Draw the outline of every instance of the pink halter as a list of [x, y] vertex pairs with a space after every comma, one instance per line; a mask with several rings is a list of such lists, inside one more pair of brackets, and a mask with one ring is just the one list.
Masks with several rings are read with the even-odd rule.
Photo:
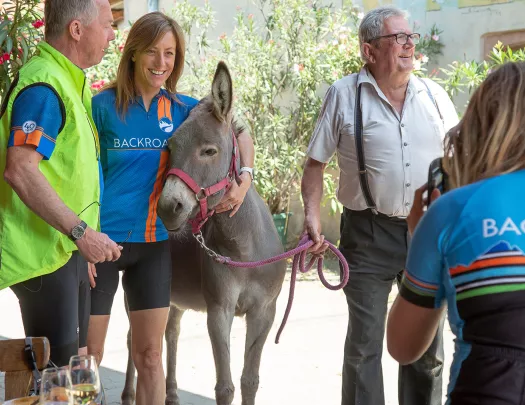
[[237, 142], [235, 135], [232, 130], [233, 146], [232, 157], [229, 169], [226, 177], [217, 183], [207, 188], [203, 188], [198, 185], [193, 178], [181, 169], [173, 168], [168, 171], [166, 175], [166, 178], [171, 175], [177, 176], [179, 178], [195, 193], [195, 196], [200, 206], [200, 210], [194, 219], [190, 219], [193, 234], [198, 234], [207, 221], [215, 212], [214, 210], [208, 211], [208, 205], [207, 198], [219, 192], [224, 189], [228, 191], [238, 175], [237, 170], [238, 149]]

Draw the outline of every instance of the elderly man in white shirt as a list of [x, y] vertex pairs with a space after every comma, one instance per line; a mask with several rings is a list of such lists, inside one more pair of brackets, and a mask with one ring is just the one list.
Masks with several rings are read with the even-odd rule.
[[[323, 190], [323, 172], [329, 160], [337, 152], [340, 175], [337, 197], [343, 205], [340, 247], [350, 266], [350, 278], [345, 290], [349, 312], [349, 323], [344, 351], [342, 405], [384, 405], [384, 394], [381, 359], [388, 299], [394, 280], [400, 281], [410, 240], [406, 220], [413, 201], [414, 191], [426, 182], [429, 165], [434, 158], [442, 156], [445, 133], [458, 123], [458, 117], [453, 104], [444, 89], [431, 80], [418, 78], [412, 74], [414, 50], [420, 36], [410, 30], [405, 12], [391, 5], [371, 10], [362, 20], [359, 30], [361, 53], [366, 65], [361, 71], [338, 80], [328, 89], [309, 147], [302, 183], [302, 192], [305, 205], [305, 229], [316, 243], [310, 250], [316, 254], [324, 251], [320, 219], [320, 206]], [[399, 368], [399, 405], [436, 405], [442, 403], [442, 373], [443, 363], [442, 322], [432, 345], [420, 361]]]

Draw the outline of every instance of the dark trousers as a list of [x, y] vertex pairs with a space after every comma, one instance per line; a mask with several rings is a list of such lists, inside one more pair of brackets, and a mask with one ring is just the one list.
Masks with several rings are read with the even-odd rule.
[[[385, 405], [382, 368], [381, 361], [388, 301], [388, 297], [394, 281], [399, 282], [405, 265], [408, 247], [410, 242], [407, 226], [405, 219], [390, 218], [381, 214], [375, 215], [368, 211], [352, 211], [345, 209], [341, 218], [341, 232], [340, 249], [349, 264], [350, 272], [349, 281], [344, 290], [346, 295], [349, 313], [349, 320], [344, 352], [344, 359], [342, 379], [342, 405]], [[398, 389], [399, 405], [437, 405], [442, 403], [442, 374], [444, 355], [442, 336], [444, 320], [443, 316], [436, 336], [430, 347], [421, 359], [409, 365], [399, 367]]]

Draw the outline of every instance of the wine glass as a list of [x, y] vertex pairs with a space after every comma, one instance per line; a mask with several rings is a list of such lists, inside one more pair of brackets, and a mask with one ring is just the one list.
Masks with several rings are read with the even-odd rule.
[[46, 405], [74, 405], [73, 398], [71, 394], [72, 383], [69, 368], [67, 367], [63, 367], [61, 368], [48, 368], [43, 370], [41, 378], [40, 397], [39, 404]]
[[90, 355], [77, 355], [70, 358], [69, 366], [72, 384], [72, 394], [75, 405], [100, 405], [103, 400], [103, 391], [101, 387], [100, 377], [98, 367], [94, 356]]

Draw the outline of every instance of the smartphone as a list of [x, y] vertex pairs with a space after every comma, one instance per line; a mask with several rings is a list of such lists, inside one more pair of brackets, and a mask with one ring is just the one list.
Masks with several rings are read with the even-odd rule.
[[433, 190], [437, 188], [442, 195], [448, 190], [448, 175], [444, 172], [442, 164], [442, 158], [437, 158], [432, 161], [429, 167], [427, 191], [427, 199], [428, 201], [427, 206], [429, 206], [431, 202], [430, 199]]

